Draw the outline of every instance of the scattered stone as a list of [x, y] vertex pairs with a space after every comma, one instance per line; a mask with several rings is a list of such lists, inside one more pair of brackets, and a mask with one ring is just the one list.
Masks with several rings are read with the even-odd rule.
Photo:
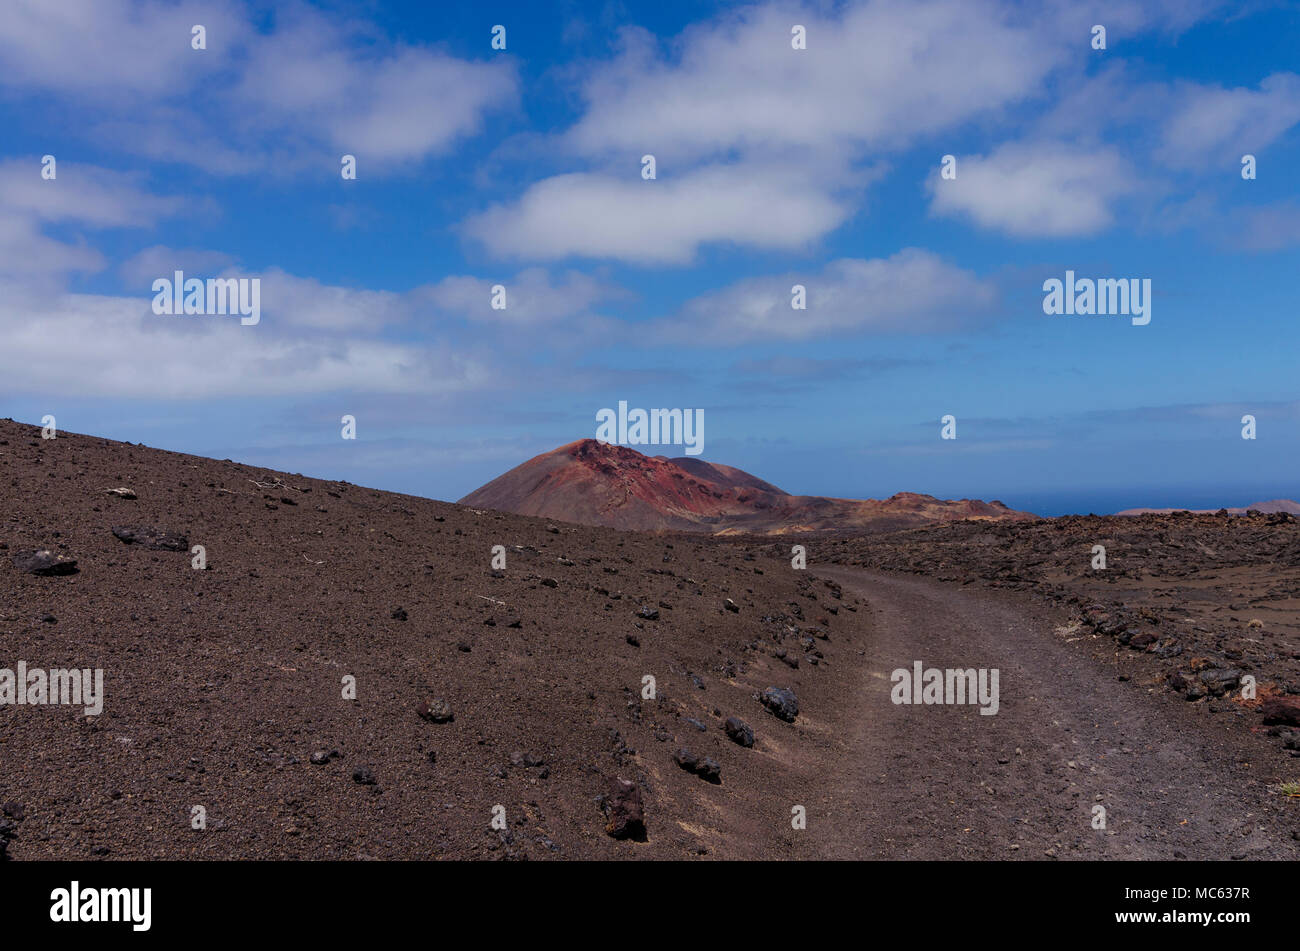
[[1202, 671], [1199, 675], [1199, 679], [1209, 692], [1219, 697], [1238, 684], [1243, 671], [1235, 668], [1226, 669], [1214, 668]]
[[728, 611], [734, 613], [739, 613], [739, 606], [731, 599], [729, 598], [724, 601], [724, 608]]
[[631, 839], [644, 842], [646, 836], [645, 819], [643, 801], [639, 787], [632, 781], [616, 778], [611, 782], [609, 790], [603, 799], [603, 807], [607, 820], [605, 830], [607, 834], [616, 839]]
[[542, 585], [551, 588], [556, 588], [558, 585], [558, 581], [553, 578], [546, 578], [541, 581]]
[[106, 490], [106, 494], [128, 500], [137, 500], [137, 495], [133, 490], [127, 487], [119, 487]]
[[685, 722], [702, 732], [706, 732], [707, 728], [705, 724], [694, 718], [685, 718]]
[[763, 705], [774, 715], [787, 722], [794, 722], [799, 712], [798, 701], [793, 691], [787, 688], [779, 688], [771, 686], [766, 688], [760, 698]]
[[1264, 700], [1260, 708], [1265, 724], [1279, 724], [1296, 727], [1300, 727], [1300, 698], [1289, 697], [1275, 697]]
[[10, 841], [17, 835], [17, 827], [12, 821], [5, 819], [0, 819], [0, 862], [8, 858], [7, 851]]
[[339, 752], [336, 748], [328, 751], [316, 751], [310, 754], [309, 759], [310, 763], [314, 765], [325, 765], [332, 759], [339, 757]]
[[73, 574], [78, 572], [76, 560], [53, 552], [47, 549], [31, 551], [18, 551], [11, 558], [16, 568], [27, 573], [39, 576], [61, 576]]
[[724, 730], [730, 739], [743, 747], [750, 748], [754, 746], [754, 734], [752, 728], [739, 718], [733, 716], [727, 718], [724, 724]]
[[115, 537], [127, 544], [138, 544], [145, 548], [154, 550], [189, 551], [189, 543], [186, 536], [146, 526], [114, 526], [111, 530]]
[[625, 638], [626, 642], [630, 645], [636, 647], [640, 647], [640, 641], [635, 635], [629, 634]]
[[720, 765], [713, 759], [706, 757], [702, 758], [685, 748], [679, 748], [674, 754], [673, 758], [679, 767], [713, 784], [720, 784]]
[[57, 623], [57, 618], [53, 615], [48, 613], [43, 615], [40, 620], [43, 623], [53, 624]]
[[352, 772], [352, 778], [357, 784], [372, 786], [376, 784], [376, 779], [373, 773], [368, 767], [363, 766], [359, 766]]
[[648, 620], [658, 620], [660, 615], [658, 610], [647, 605], [642, 605], [637, 613], [639, 617]]
[[391, 612], [390, 617], [395, 620], [404, 621], [408, 620], [408, 615], [403, 607], [399, 607]]
[[454, 720], [454, 714], [449, 703], [444, 698], [435, 698], [429, 701], [421, 702], [417, 708], [418, 715], [423, 719], [436, 723], [446, 723]]

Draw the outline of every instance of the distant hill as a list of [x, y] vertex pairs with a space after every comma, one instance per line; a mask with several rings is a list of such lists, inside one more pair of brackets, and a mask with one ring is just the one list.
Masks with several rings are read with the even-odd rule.
[[[1233, 515], [1243, 515], [1252, 510], [1264, 513], [1284, 512], [1295, 515], [1300, 515], [1300, 503], [1289, 499], [1279, 499], [1256, 503], [1243, 507], [1226, 507], [1226, 513]], [[1220, 509], [1198, 509], [1156, 508], [1134, 508], [1121, 511], [1115, 514], [1122, 516], [1149, 514], [1168, 514], [1179, 511], [1189, 511], [1201, 514], [1210, 514], [1220, 511]]]
[[1010, 509], [998, 501], [942, 500], [923, 494], [899, 493], [884, 500], [857, 500], [793, 495], [739, 469], [694, 458], [649, 457], [630, 448], [584, 439], [542, 454], [519, 465], [459, 500], [463, 505], [621, 529], [702, 531], [716, 534], [739, 533], [772, 534], [819, 531], [901, 528], [964, 519], [1002, 520], [1033, 519], [1037, 516]]

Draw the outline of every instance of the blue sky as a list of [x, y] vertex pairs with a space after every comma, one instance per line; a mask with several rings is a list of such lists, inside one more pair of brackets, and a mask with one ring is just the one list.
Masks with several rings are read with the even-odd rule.
[[[0, 414], [31, 422], [53, 413], [60, 428], [451, 500], [533, 455], [595, 433], [597, 410], [618, 405], [704, 409], [704, 458], [739, 466], [796, 493], [878, 498], [902, 490], [991, 499], [1046, 514], [1148, 505], [1219, 506], [1298, 496], [1297, 279], [1300, 272], [1300, 14], [1296, 4], [899, 2], [740, 5], [700, 3], [257, 3], [16, 0], [0, 23]], [[151, 283], [181, 268], [190, 277], [259, 278], [262, 320], [154, 315]], [[1043, 314], [1043, 282], [1070, 270], [1081, 277], [1151, 279], [1152, 321]], [[807, 287], [807, 310], [790, 309], [792, 284]], [[957, 440], [939, 439], [944, 414], [957, 417]], [[357, 417], [357, 440], [340, 438], [342, 415]], [[357, 180], [340, 177], [342, 155], [357, 157]], [[1242, 415], [1257, 417], [1257, 439], [1241, 439]], [[489, 307], [492, 285], [506, 287], [506, 310]], [[940, 178], [941, 156], [956, 156], [956, 179]], [[792, 25], [806, 27], [807, 49], [791, 49]], [[205, 26], [207, 49], [191, 49], [192, 25]], [[642, 155], [656, 156], [657, 178], [641, 178]], [[56, 156], [57, 178], [41, 178], [42, 156]], [[1106, 26], [1106, 50], [1092, 48], [1092, 26]], [[491, 49], [494, 25], [506, 27], [506, 50]], [[1256, 156], [1257, 178], [1242, 179], [1244, 154]]]

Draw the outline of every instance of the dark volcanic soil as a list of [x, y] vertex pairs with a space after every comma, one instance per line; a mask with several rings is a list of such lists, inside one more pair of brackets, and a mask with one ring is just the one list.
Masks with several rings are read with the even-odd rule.
[[[0, 706], [0, 802], [22, 806], [7, 849], [11, 858], [189, 858], [779, 857], [799, 854], [789, 809], [829, 760], [825, 712], [852, 675], [841, 659], [866, 637], [854, 604], [803, 573], [764, 567], [730, 545], [549, 523], [71, 434], [43, 441], [38, 428], [2, 421], [0, 433], [0, 666], [104, 668], [105, 711], [95, 718], [69, 706]], [[610, 839], [599, 799], [619, 777], [642, 788], [648, 833], [644, 842]], [[16, 552], [46, 548], [77, 560], [78, 574], [48, 577], [23, 573], [11, 561]], [[114, 526], [145, 526], [187, 536], [183, 551], [150, 549], [115, 537]], [[795, 689], [803, 711], [793, 725], [769, 715], [755, 696], [770, 685]], [[680, 746], [721, 765], [720, 785], [686, 772], [672, 759]], [[728, 740], [722, 725], [729, 716], [742, 717], [757, 737], [748, 750]], [[445, 698], [455, 719], [441, 724], [419, 717], [417, 706]], [[826, 632], [807, 653], [795, 628]], [[205, 546], [208, 571], [191, 568], [192, 545]], [[491, 569], [493, 545], [506, 546], [507, 570]], [[795, 670], [771, 654], [783, 646], [803, 660]], [[641, 700], [644, 675], [657, 678], [657, 700]], [[207, 831], [190, 828], [194, 805], [206, 809]], [[508, 832], [490, 828], [496, 805], [504, 806]], [[356, 700], [342, 699], [343, 677], [356, 677]], [[105, 493], [120, 486], [134, 490], [136, 501]], [[313, 752], [339, 753], [315, 766]], [[374, 785], [352, 778], [364, 766]]]
[[[1226, 588], [1245, 600], [1288, 590], [1294, 525], [1237, 522], [1146, 540], [1150, 550], [1187, 553], [1194, 540], [1224, 559], [1202, 572], [1172, 554], [1156, 580], [1135, 567], [1136, 538], [1116, 535], [1109, 554], [1122, 582], [1069, 574], [1093, 527], [969, 525], [848, 540], [808, 539], [808, 571], [791, 569], [790, 542], [624, 533], [474, 509], [71, 434], [44, 441], [36, 428], [0, 420], [0, 668], [104, 668], [104, 713], [92, 718], [69, 706], [0, 705], [0, 850], [13, 858], [1044, 858], [1297, 858], [1300, 802], [1280, 793], [1280, 782], [1300, 778], [1282, 727], [1263, 725], [1260, 705], [1233, 698], [1240, 685], [1190, 703], [1166, 686], [1171, 670], [1221, 671], [1231, 661], [1280, 696], [1296, 646], [1278, 619], [1198, 643], [1195, 626], [1132, 602], [1132, 593]], [[889, 671], [911, 664], [1002, 668], [1001, 712], [985, 718], [974, 708], [890, 704]], [[632, 807], [639, 796], [645, 807], [645, 841], [611, 838], [600, 797]], [[1163, 655], [1119, 643], [1142, 623], [1157, 627], [1184, 649]], [[794, 689], [799, 709], [792, 723], [769, 712], [758, 697], [769, 686]], [[856, 563], [936, 574], [938, 579], [863, 570]], [[208, 570], [191, 568], [191, 546], [205, 546]], [[1095, 804], [1108, 809], [1108, 828], [1091, 828]], [[656, 677], [657, 699], [641, 699], [643, 676]], [[494, 545], [506, 547], [506, 570], [491, 568]], [[207, 829], [191, 828], [192, 807], [206, 809]], [[808, 828], [792, 829], [793, 807], [805, 807]], [[356, 700], [342, 697], [346, 677], [356, 678]], [[509, 828], [491, 827], [500, 806]]]

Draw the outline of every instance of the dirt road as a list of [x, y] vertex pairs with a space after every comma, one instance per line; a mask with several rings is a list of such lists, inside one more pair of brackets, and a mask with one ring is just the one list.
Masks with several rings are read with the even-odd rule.
[[[1174, 697], [1144, 681], [1140, 660], [1061, 630], [1062, 620], [1025, 598], [918, 578], [830, 566], [816, 571], [872, 604], [857, 711], [840, 764], [819, 805], [809, 808], [809, 827], [820, 855], [838, 858], [995, 859], [1015, 858], [1160, 859], [1294, 859], [1300, 857], [1300, 811], [1271, 785], [1300, 773], [1275, 745], [1242, 729], [1232, 711], [1214, 713]], [[1001, 700], [996, 715], [981, 715], [977, 705], [904, 705], [891, 702], [891, 672], [920, 661], [928, 668], [997, 668]], [[1105, 829], [1094, 828], [1096, 805], [1105, 809]]]

